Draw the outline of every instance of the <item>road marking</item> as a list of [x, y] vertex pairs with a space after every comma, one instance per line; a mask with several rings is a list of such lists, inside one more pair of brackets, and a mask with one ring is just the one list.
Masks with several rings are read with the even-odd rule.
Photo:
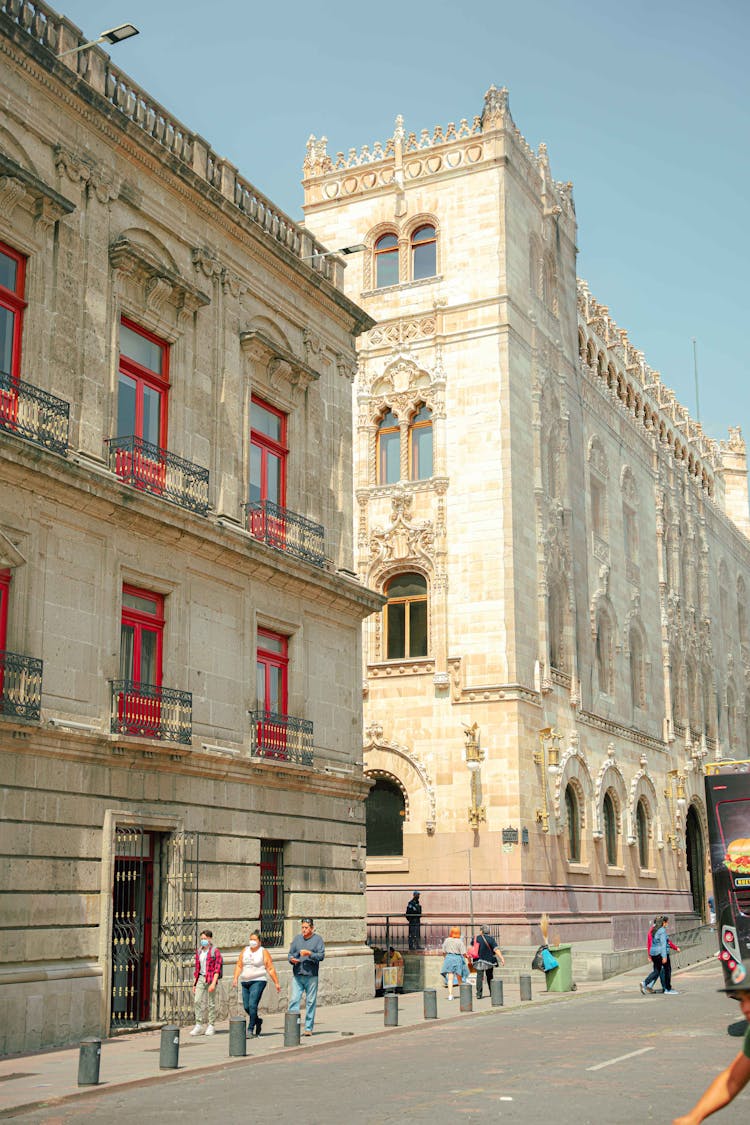
[[654, 1050], [654, 1047], [646, 1047], [617, 1057], [587, 1068], [587, 1071], [596, 1071], [615, 1064], [622, 1061], [635, 1057]]

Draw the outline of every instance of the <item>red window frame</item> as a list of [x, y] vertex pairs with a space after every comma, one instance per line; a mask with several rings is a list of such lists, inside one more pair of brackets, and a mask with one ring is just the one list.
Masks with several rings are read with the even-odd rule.
[[3, 373], [10, 378], [10, 387], [0, 387], [0, 425], [13, 428], [17, 422], [18, 410], [18, 385], [20, 378], [23, 317], [27, 304], [24, 298], [26, 266], [26, 257], [3, 242], [0, 242], [0, 253], [14, 261], [17, 267], [15, 288], [11, 289], [0, 284], [0, 307], [10, 312], [13, 319], [10, 371]]
[[[265, 629], [259, 628], [257, 632], [256, 663], [259, 672], [262, 667], [264, 676], [264, 696], [263, 703], [258, 697], [258, 709], [268, 711], [267, 702], [270, 696], [270, 681], [271, 669], [275, 668], [281, 672], [280, 683], [281, 687], [279, 709], [276, 713], [286, 716], [288, 704], [288, 637]], [[271, 640], [278, 648], [263, 646], [263, 639]]]
[[[288, 416], [261, 398], [252, 395], [251, 406], [256, 405], [278, 419], [280, 436], [278, 440], [251, 426], [250, 435], [251, 456], [250, 475], [252, 471], [252, 448], [260, 451], [261, 464], [260, 495], [256, 497], [250, 494], [251, 504], [261, 506], [251, 508], [249, 514], [249, 530], [253, 536], [280, 549], [284, 549], [286, 542], [286, 529], [283, 511], [286, 505], [286, 482], [288, 453], [287, 434]], [[269, 456], [275, 457], [279, 463], [278, 499], [274, 499], [268, 495], [268, 462]], [[269, 512], [266, 505], [268, 501], [283, 510], [278, 514]]]
[[[118, 401], [117, 438], [131, 437], [146, 441], [143, 430], [144, 422], [144, 389], [149, 388], [159, 395], [159, 431], [157, 445], [160, 450], [166, 450], [168, 406], [170, 345], [163, 340], [126, 317], [121, 317], [121, 325], [158, 347], [161, 353], [161, 372], [154, 371], [120, 351], [118, 369]], [[116, 449], [115, 472], [138, 487], [157, 492], [163, 489], [166, 478], [166, 462], [163, 456], [157, 457], [137, 449]], [[123, 375], [135, 383], [135, 417], [132, 435], [120, 432], [119, 399], [119, 375]]]
[[6, 650], [7, 629], [9, 594], [10, 596], [11, 571], [9, 568], [0, 568], [0, 652]]
[[[150, 591], [124, 584], [121, 617], [121, 679], [134, 685], [129, 689], [121, 692], [118, 699], [118, 716], [121, 732], [148, 737], [159, 737], [161, 720], [161, 694], [158, 690], [144, 691], [139, 690], [139, 686], [146, 686], [142, 678], [143, 638], [144, 631], [156, 634], [154, 683], [147, 686], [157, 690], [162, 686], [162, 669], [164, 614], [164, 596]], [[126, 626], [133, 628], [132, 670], [129, 676], [123, 675], [124, 670], [122, 666], [123, 648], [122, 628]], [[123, 604], [127, 594], [152, 601], [155, 607], [153, 613]]]

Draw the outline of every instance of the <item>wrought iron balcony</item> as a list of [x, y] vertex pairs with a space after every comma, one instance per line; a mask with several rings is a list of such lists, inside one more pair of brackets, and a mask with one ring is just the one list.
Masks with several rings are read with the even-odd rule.
[[142, 737], [190, 745], [192, 737], [192, 694], [175, 689], [128, 680], [119, 679], [111, 681], [111, 733]]
[[0, 715], [35, 720], [40, 719], [43, 662], [39, 659], [0, 650]]
[[269, 500], [251, 501], [245, 505], [247, 530], [257, 539], [276, 549], [321, 568], [325, 565], [325, 540], [323, 527], [294, 512], [280, 506]]
[[310, 765], [313, 761], [313, 723], [308, 720], [266, 711], [251, 711], [251, 757]]
[[139, 437], [131, 436], [108, 439], [110, 468], [122, 480], [138, 489], [160, 497], [174, 504], [204, 515], [208, 508], [209, 471], [186, 460]]
[[69, 419], [69, 404], [41, 389], [0, 372], [0, 428], [46, 449], [65, 455], [68, 447]]

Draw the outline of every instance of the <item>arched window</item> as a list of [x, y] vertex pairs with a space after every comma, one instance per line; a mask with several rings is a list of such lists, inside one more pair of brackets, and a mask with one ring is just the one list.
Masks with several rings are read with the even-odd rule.
[[392, 233], [383, 234], [376, 242], [374, 250], [375, 264], [376, 288], [380, 288], [397, 284], [399, 280], [399, 256], [398, 239], [396, 235]]
[[740, 577], [737, 583], [737, 617], [739, 637], [744, 657], [748, 646], [748, 632], [746, 602], [747, 600], [744, 580]]
[[400, 429], [398, 419], [392, 411], [388, 411], [379, 423], [377, 437], [377, 475], [379, 484], [395, 484], [400, 480]]
[[551, 667], [563, 672], [569, 672], [565, 640], [565, 610], [566, 590], [562, 580], [558, 580], [550, 586], [548, 600], [549, 653]]
[[429, 224], [421, 227], [411, 235], [412, 280], [418, 280], [424, 278], [434, 277], [437, 272], [436, 245], [436, 229]]
[[737, 745], [737, 712], [736, 695], [731, 682], [727, 687], [727, 734], [729, 749], [731, 753], [739, 749]]
[[642, 637], [637, 625], [631, 624], [629, 635], [630, 683], [632, 704], [634, 708], [643, 708], [645, 704], [645, 666]]
[[387, 660], [425, 657], [428, 651], [427, 584], [423, 576], [416, 573], [405, 573], [392, 578], [388, 583], [385, 591], [388, 601], [384, 608], [385, 622], [385, 650]]
[[618, 857], [617, 826], [617, 819], [614, 801], [610, 791], [605, 793], [603, 804], [603, 824], [607, 866], [616, 866]]
[[578, 796], [573, 786], [568, 784], [565, 791], [565, 803], [567, 826], [568, 860], [572, 862], [580, 862], [581, 852], [581, 835], [580, 812]]
[[429, 479], [433, 472], [433, 444], [432, 413], [426, 405], [421, 404], [409, 423], [410, 471], [412, 480], [422, 480]]
[[639, 862], [641, 869], [647, 869], [649, 865], [649, 831], [648, 816], [644, 800], [640, 799], [637, 806], [636, 815], [636, 828]]
[[604, 694], [613, 694], [613, 659], [612, 655], [613, 641], [613, 633], [610, 619], [606, 610], [600, 609], [597, 614], [596, 623], [596, 633], [595, 650], [599, 690]]
[[366, 852], [368, 856], [403, 856], [403, 826], [405, 815], [405, 801], [400, 788], [390, 780], [379, 778], [366, 799]]

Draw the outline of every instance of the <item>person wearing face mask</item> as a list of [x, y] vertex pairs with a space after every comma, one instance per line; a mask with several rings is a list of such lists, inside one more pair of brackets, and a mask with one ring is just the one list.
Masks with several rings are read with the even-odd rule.
[[248, 1016], [247, 1038], [260, 1035], [263, 1021], [257, 1014], [260, 1000], [270, 976], [279, 994], [281, 987], [270, 954], [262, 945], [258, 931], [254, 931], [249, 934], [248, 944], [240, 953], [234, 972], [233, 987], [241, 982], [243, 1006]]
[[223, 971], [223, 960], [220, 950], [212, 944], [212, 930], [203, 930], [200, 935], [200, 942], [195, 954], [194, 983], [195, 1025], [189, 1035], [194, 1036], [201, 1034], [203, 1030], [202, 1021], [204, 1011], [207, 1006], [208, 1022], [205, 1033], [208, 1037], [215, 1033], [214, 1023], [216, 1012], [216, 1003], [215, 992]]

